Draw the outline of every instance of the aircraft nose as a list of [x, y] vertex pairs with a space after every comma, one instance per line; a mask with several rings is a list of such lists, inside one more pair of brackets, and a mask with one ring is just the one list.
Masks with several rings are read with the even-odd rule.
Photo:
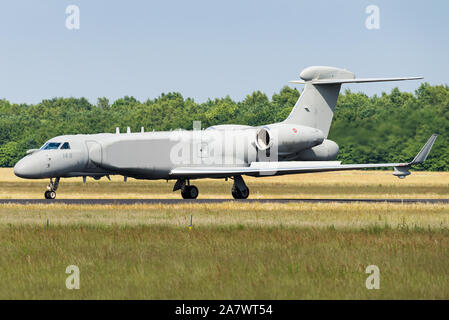
[[35, 178], [37, 173], [34, 167], [35, 167], [32, 160], [30, 156], [21, 159], [14, 167], [14, 174], [19, 177], [24, 178]]

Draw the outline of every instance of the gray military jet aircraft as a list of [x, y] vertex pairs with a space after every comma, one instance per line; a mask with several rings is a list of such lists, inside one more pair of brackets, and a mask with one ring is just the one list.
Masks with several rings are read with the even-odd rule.
[[387, 167], [394, 167], [393, 174], [401, 179], [410, 174], [409, 169], [412, 165], [425, 161], [436, 138], [435, 133], [411, 162], [403, 163], [363, 164], [343, 164], [335, 160], [339, 149], [338, 145], [327, 138], [339, 92], [342, 84], [353, 83], [423, 79], [419, 77], [398, 78], [356, 79], [352, 72], [334, 67], [308, 67], [300, 73], [301, 80], [290, 81], [295, 84], [306, 84], [303, 92], [287, 118], [282, 122], [256, 127], [241, 125], [219, 125], [191, 131], [180, 130], [160, 132], [152, 132], [126, 133], [107, 133], [84, 135], [68, 135], [52, 138], [39, 149], [28, 150], [27, 155], [15, 165], [14, 171], [17, 176], [29, 179], [50, 178], [50, 183], [45, 194], [45, 198], [54, 199], [61, 178], [82, 176], [85, 183], [87, 175], [96, 179], [111, 175], [121, 175], [138, 179], [157, 179], [176, 180], [173, 191], [180, 190], [184, 199], [195, 199], [198, 195], [198, 189], [189, 182], [194, 179], [209, 178], [233, 179], [232, 195], [236, 199], [246, 199], [249, 195], [249, 190], [242, 177], [244, 175], [258, 177], [277, 175]]

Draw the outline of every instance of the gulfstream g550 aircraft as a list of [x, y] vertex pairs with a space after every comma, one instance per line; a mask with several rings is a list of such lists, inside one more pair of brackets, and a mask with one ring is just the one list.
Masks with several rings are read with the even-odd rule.
[[242, 177], [243, 175], [259, 177], [277, 175], [372, 168], [394, 167], [393, 174], [401, 179], [410, 174], [409, 169], [412, 165], [425, 161], [437, 136], [432, 136], [413, 160], [407, 163], [363, 164], [342, 164], [335, 160], [339, 149], [338, 145], [327, 138], [341, 85], [347, 83], [390, 81], [423, 79], [419, 77], [404, 78], [356, 79], [354, 74], [346, 70], [332, 67], [308, 67], [300, 73], [301, 80], [290, 82], [297, 84], [305, 84], [305, 88], [287, 119], [281, 122], [257, 127], [241, 125], [219, 125], [210, 127], [205, 130], [197, 128], [192, 131], [181, 130], [161, 132], [119, 133], [121, 132], [84, 135], [69, 135], [52, 138], [39, 149], [28, 150], [27, 155], [15, 165], [14, 171], [17, 176], [30, 179], [50, 178], [50, 183], [45, 194], [46, 199], [55, 199], [60, 178], [82, 176], [85, 182], [86, 175], [99, 180], [102, 176], [117, 175], [139, 179], [158, 179], [177, 180], [172, 191], [181, 190], [183, 199], [195, 199], [198, 195], [198, 189], [189, 182], [194, 179], [207, 178], [233, 179], [232, 196], [237, 199], [246, 199], [250, 192]]

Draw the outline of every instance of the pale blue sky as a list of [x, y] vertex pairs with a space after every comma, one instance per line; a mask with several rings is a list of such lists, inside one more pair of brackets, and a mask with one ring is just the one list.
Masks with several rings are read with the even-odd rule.
[[[448, 84], [449, 60], [449, 1], [344, 0], [336, 1], [238, 0], [214, 1], [210, 0], [128, 1], [86, 0], [16, 0], [1, 2], [0, 7], [0, 97], [15, 102], [36, 103], [43, 99], [62, 96], [85, 97], [95, 103], [98, 97], [105, 96], [112, 100], [129, 94], [143, 101], [158, 96], [162, 92], [177, 91], [200, 102], [209, 98], [229, 96], [238, 101], [254, 90], [261, 90], [270, 96], [291, 80], [297, 78], [300, 71], [309, 65], [328, 65], [347, 68], [360, 77], [423, 75], [430, 84]], [[399, 86], [401, 90], [414, 91], [419, 85], [419, 81], [398, 83], [344, 85], [354, 91], [363, 91], [371, 95]], [[80, 30], [72, 31], [65, 28], [65, 9], [71, 3], [80, 7]], [[366, 8], [370, 3], [380, 7], [380, 30], [365, 29]]]

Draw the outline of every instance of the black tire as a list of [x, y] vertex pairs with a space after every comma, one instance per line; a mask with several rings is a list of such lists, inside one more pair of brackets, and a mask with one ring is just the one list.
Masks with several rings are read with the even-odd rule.
[[51, 191], [47, 190], [44, 194], [45, 198], [48, 199], [55, 199], [56, 197], [56, 193], [55, 191]]
[[245, 188], [244, 190], [240, 192], [241, 198], [242, 199], [247, 199], [249, 196], [249, 188]]
[[189, 194], [187, 190], [188, 190], [188, 186], [185, 186], [185, 187], [181, 189], [181, 194], [183, 199], [189, 199]]
[[247, 199], [249, 195], [249, 190], [250, 189], [246, 188], [242, 191], [241, 192], [238, 188], [234, 188], [233, 186], [232, 191], [232, 195], [234, 198], [235, 199]]
[[197, 187], [192, 185], [191, 186], [187, 186], [181, 190], [181, 194], [184, 200], [185, 199], [196, 199], [198, 196], [199, 192]]
[[196, 199], [198, 197], [199, 193], [199, 191], [197, 187], [192, 185], [193, 186], [189, 186], [190, 199]]
[[232, 188], [231, 192], [234, 199], [239, 199], [239, 193], [238, 195], [237, 190], [236, 188]]

